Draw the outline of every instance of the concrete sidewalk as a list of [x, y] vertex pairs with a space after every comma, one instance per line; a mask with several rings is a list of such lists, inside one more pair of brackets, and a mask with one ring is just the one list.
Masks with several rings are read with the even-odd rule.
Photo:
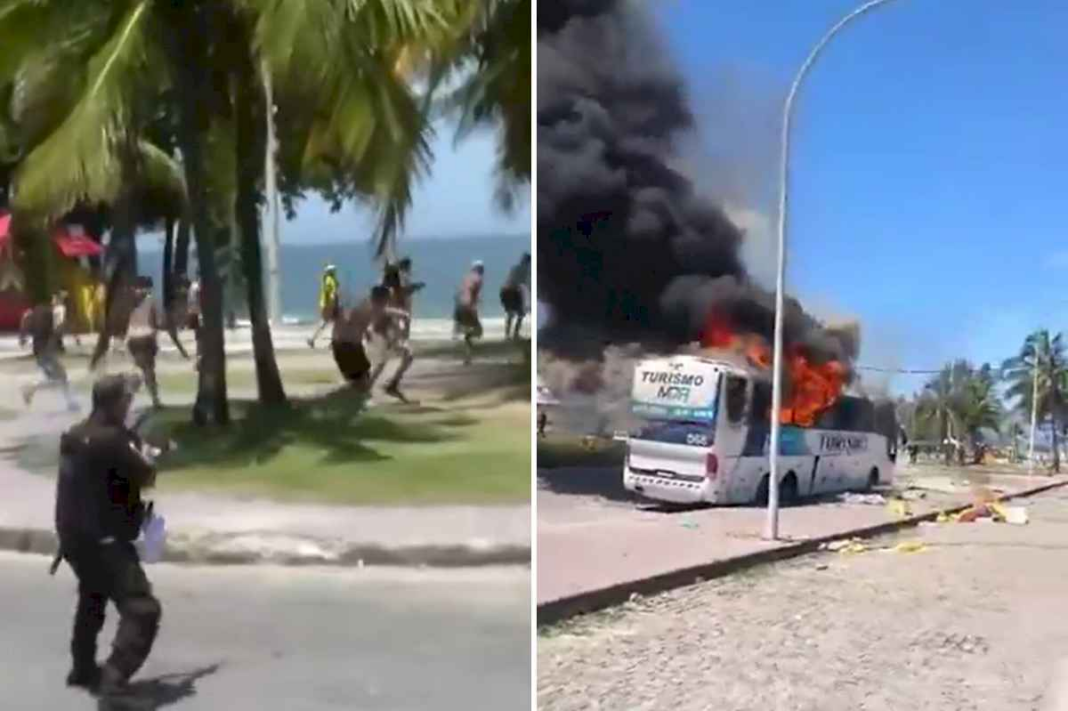
[[[666, 512], [658, 507], [617, 498], [599, 500], [539, 487], [538, 506], [537, 605], [546, 610], [545, 621], [567, 615], [560, 610], [583, 607], [585, 597], [596, 607], [597, 595], [617, 596], [628, 587], [661, 577], [667, 578], [680, 572], [782, 551], [805, 541], [849, 536], [858, 531], [895, 523], [898, 519], [886, 506], [832, 501], [808, 503], [780, 511], [780, 540], [771, 542], [762, 539], [767, 511], [753, 506]], [[974, 498], [970, 486], [955, 486], [949, 480], [933, 482], [931, 490], [913, 489], [912, 496], [921, 497], [909, 502], [910, 514], [918, 516], [967, 504]], [[992, 477], [982, 483], [1009, 495], [1056, 483], [1068, 483], [1068, 477]], [[567, 473], [554, 469], [553, 480], [618, 476], [618, 470], [577, 470]]]
[[[168, 534], [167, 561], [205, 563], [248, 563], [445, 566], [449, 567], [510, 564], [527, 565], [530, 561], [530, 508], [525, 506], [500, 507], [339, 507], [305, 504], [297, 505], [163, 492], [150, 495], [158, 511], [167, 521]], [[50, 477], [23, 472], [6, 461], [0, 464], [0, 489], [7, 493], [0, 501], [0, 549], [50, 554], [56, 550], [53, 530], [54, 482]]]
[[[472, 566], [510, 564], [529, 565], [531, 556], [530, 506], [499, 506], [362, 507], [280, 503], [264, 500], [167, 492], [164, 484], [163, 491], [148, 493], [168, 525], [167, 561], [241, 563], [264, 562], [297, 564]], [[81, 416], [65, 412], [56, 393], [42, 393], [32, 410], [0, 425], [0, 549], [51, 554], [56, 548], [53, 534], [54, 478], [24, 470], [13, 460], [17, 449], [27, 437], [56, 436]]]

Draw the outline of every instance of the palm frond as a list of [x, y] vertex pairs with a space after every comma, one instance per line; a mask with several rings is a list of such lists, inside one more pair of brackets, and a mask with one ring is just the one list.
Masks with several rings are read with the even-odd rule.
[[532, 163], [532, 51], [530, 26], [532, 7], [530, 0], [487, 0], [484, 11], [471, 36], [465, 52], [453, 57], [450, 71], [461, 73], [465, 80], [439, 103], [442, 111], [456, 116], [458, 121], [455, 137], [459, 143], [476, 131], [490, 129], [497, 131], [497, 154], [498, 198], [503, 207], [509, 208], [521, 187], [529, 183]]
[[112, 202], [123, 186], [124, 167], [130, 152], [137, 152], [132, 134], [136, 121], [136, 102], [144, 93], [158, 88], [161, 62], [150, 39], [152, 19], [149, 0], [132, 3], [115, 26], [112, 35], [89, 60], [82, 90], [76, 102], [58, 127], [31, 151], [17, 171], [14, 203], [20, 212], [42, 222], [54, 221], [79, 201]]
[[352, 193], [371, 203], [379, 213], [374, 238], [379, 256], [390, 249], [404, 224], [416, 183], [429, 170], [431, 130], [427, 103], [421, 101], [402, 73], [410, 57], [454, 35], [456, 17], [470, 12], [470, 4], [459, 0], [384, 0], [332, 2], [325, 0], [240, 0], [249, 11], [257, 13], [255, 47], [268, 63], [282, 112], [288, 110], [310, 115], [310, 120], [287, 121], [303, 125], [300, 134], [289, 138], [301, 141], [301, 163], [306, 174], [321, 173], [324, 166]]

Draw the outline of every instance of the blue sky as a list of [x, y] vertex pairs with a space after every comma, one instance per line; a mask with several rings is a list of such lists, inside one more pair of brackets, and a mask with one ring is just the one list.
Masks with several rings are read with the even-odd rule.
[[[790, 213], [788, 287], [819, 313], [860, 318], [864, 335], [863, 364], [930, 369], [955, 356], [996, 362], [1011, 354], [1033, 328], [1068, 329], [1068, 84], [1067, 2], [1052, 0], [1011, 3], [995, 0], [898, 0], [855, 23], [835, 39], [809, 75], [796, 105]], [[770, 272], [770, 208], [774, 203], [778, 109], [792, 76], [820, 35], [860, 0], [666, 0], [655, 16], [692, 92], [702, 139], [690, 163], [698, 165], [697, 181], [741, 207], [769, 217], [749, 248], [754, 273], [766, 277]], [[892, 389], [910, 391], [921, 384], [917, 378], [896, 377]]]
[[[477, 133], [454, 145], [454, 126], [445, 122], [438, 124], [432, 147], [435, 157], [431, 175], [422, 182], [415, 193], [404, 239], [486, 236], [501, 234], [516, 235], [530, 232], [530, 200], [522, 201], [514, 214], [504, 214], [493, 204], [494, 186], [495, 135], [489, 131]], [[316, 197], [301, 203], [296, 220], [281, 222], [283, 243], [324, 243], [367, 240], [373, 228], [372, 214], [351, 205], [334, 214], [330, 213], [329, 206]]]

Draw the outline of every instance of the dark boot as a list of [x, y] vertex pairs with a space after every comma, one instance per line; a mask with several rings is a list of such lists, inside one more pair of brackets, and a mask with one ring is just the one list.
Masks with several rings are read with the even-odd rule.
[[102, 673], [100, 667], [94, 663], [91, 667], [76, 667], [71, 670], [67, 676], [65, 684], [69, 687], [74, 687], [83, 688], [89, 691], [96, 691], [100, 684]]
[[124, 695], [128, 688], [127, 682], [128, 680], [127, 676], [109, 663], [103, 666], [100, 671], [100, 678], [96, 690], [97, 695], [104, 697]]

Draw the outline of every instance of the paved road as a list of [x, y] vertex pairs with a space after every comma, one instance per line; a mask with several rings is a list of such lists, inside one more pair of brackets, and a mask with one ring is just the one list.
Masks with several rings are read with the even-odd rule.
[[[143, 685], [140, 703], [112, 708], [251, 711], [323, 711], [329, 709], [421, 709], [506, 710], [530, 707], [530, 576], [526, 570], [499, 569], [463, 572], [256, 567], [220, 568], [179, 568], [161, 565], [148, 568], [164, 607], [162, 630], [152, 657], [139, 677], [157, 682]], [[98, 709], [95, 699], [66, 689], [62, 682], [68, 668], [68, 628], [74, 604], [74, 580], [66, 569], [51, 580], [44, 557], [0, 553], [0, 706], [13, 711]], [[103, 656], [115, 626], [112, 608], [101, 646]]]
[[1068, 594], [1068, 492], [1060, 490], [1027, 501], [1033, 522], [1025, 527], [991, 524], [927, 526], [876, 543], [889, 546], [901, 540], [923, 539], [929, 547], [921, 553], [871, 551], [853, 556], [826, 552], [637, 602], [544, 632], [538, 640], [538, 696], [541, 709], [731, 709], [735, 711], [888, 711], [902, 709], [950, 711], [1024, 711], [1068, 709], [1068, 696], [1057, 705], [1048, 695], [1068, 650], [1068, 617], [1063, 610]]

